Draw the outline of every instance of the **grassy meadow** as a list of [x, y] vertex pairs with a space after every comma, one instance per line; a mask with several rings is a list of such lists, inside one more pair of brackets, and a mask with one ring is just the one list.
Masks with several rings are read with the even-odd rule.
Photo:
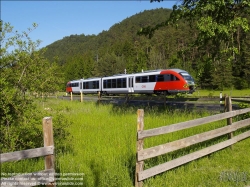
[[219, 97], [221, 92], [223, 95], [223, 97], [226, 93], [228, 96], [235, 97], [250, 97], [250, 89], [239, 90], [231, 89], [226, 89], [222, 91], [218, 90], [201, 90], [197, 89], [191, 96], [192, 97]]
[[[118, 106], [110, 104], [99, 104], [95, 102], [90, 102], [68, 101], [57, 99], [49, 99], [38, 103], [42, 112], [47, 107], [46, 115], [52, 117], [59, 114], [65, 116], [70, 123], [68, 130], [71, 135], [70, 140], [61, 143], [60, 146], [64, 147], [65, 152], [56, 154], [56, 172], [61, 174], [61, 179], [64, 173], [80, 173], [83, 180], [78, 180], [74, 181], [68, 185], [62, 184], [57, 184], [57, 186], [74, 186], [97, 187], [132, 187], [134, 184], [136, 156], [136, 143], [137, 111], [138, 107], [128, 106], [129, 105]], [[195, 186], [200, 187], [210, 186], [219, 187], [243, 186], [250, 185], [250, 138], [234, 144], [232, 149], [227, 148], [215, 153], [171, 170], [148, 179], [144, 180], [143, 187], [191, 187]], [[185, 121], [211, 115], [209, 112], [172, 109], [166, 109], [155, 106], [153, 107], [144, 107], [145, 114], [144, 123], [144, 129], [148, 129]], [[154, 146], [209, 130], [225, 126], [227, 121], [224, 120], [185, 130], [155, 137], [145, 139], [144, 144], [144, 148]], [[201, 149], [205, 147], [227, 139], [227, 136], [223, 136], [211, 141], [207, 141], [187, 148], [154, 158], [146, 160], [144, 166], [145, 169]], [[12, 163], [2, 163], [2, 172], [9, 173], [25, 173], [37, 171], [44, 169], [44, 160], [41, 158], [20, 161]]]

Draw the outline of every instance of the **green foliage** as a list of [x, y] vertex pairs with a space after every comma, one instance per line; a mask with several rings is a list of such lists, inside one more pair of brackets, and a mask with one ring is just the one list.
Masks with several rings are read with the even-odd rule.
[[[1, 118], [1, 122], [0, 131], [1, 135], [0, 138], [1, 146], [0, 148], [2, 152], [9, 152], [13, 151], [20, 150], [37, 147], [41, 147], [41, 146], [43, 142], [43, 137], [41, 128], [42, 126], [41, 117], [38, 121], [38, 117], [36, 114], [38, 113], [35, 108], [33, 104], [28, 104], [28, 108], [19, 108], [19, 111], [17, 111], [19, 115], [15, 115], [16, 111], [13, 112], [8, 114], [8, 119]], [[24, 103], [20, 101], [17, 104], [15, 99], [12, 104], [15, 106], [15, 105]], [[6, 122], [6, 124], [3, 123]]]
[[[246, 113], [239, 116], [240, 121], [241, 120], [245, 119], [250, 118], [250, 113]], [[239, 107], [243, 109], [245, 108], [249, 108], [250, 106], [250, 105], [245, 103], [241, 103], [240, 102]]]
[[[152, 26], [143, 27], [139, 32], [140, 35], [148, 35], [152, 40], [155, 36], [156, 31], [163, 27], [167, 26], [166, 30], [171, 29], [171, 26], [177, 26], [179, 31], [183, 21], [187, 22], [192, 29], [191, 35], [194, 39], [188, 41], [188, 45], [178, 49], [179, 58], [182, 62], [191, 61], [199, 74], [197, 78], [200, 85], [207, 88], [220, 89], [231, 87], [233, 85], [237, 86], [240, 85], [233, 82], [234, 77], [241, 77], [241, 82], [245, 82], [243, 88], [247, 84], [249, 87], [249, 72], [245, 66], [246, 62], [249, 66], [249, 50], [244, 50], [246, 44], [249, 45], [249, 39], [245, 36], [249, 36], [249, 20], [250, 4], [248, 0], [243, 0], [239, 1], [229, 0], [225, 1], [221, 0], [217, 1], [208, 1], [184, 0], [178, 5], [173, 6], [173, 10], [169, 18], [164, 21]], [[208, 61], [210, 61], [212, 69], [204, 70], [204, 68], [207, 64]], [[174, 64], [179, 60], [175, 59]], [[183, 30], [187, 30], [187, 26]], [[205, 75], [209, 71], [209, 75]]]
[[[57, 91], [62, 81], [61, 75], [57, 64], [46, 60], [43, 55], [44, 55], [45, 50], [36, 51], [36, 49], [39, 45], [40, 41], [33, 42], [29, 36], [29, 35], [38, 25], [34, 23], [32, 28], [28, 28], [28, 31], [20, 33], [13, 28], [9, 23], [5, 23], [1, 21], [1, 48], [0, 71], [1, 75], [0, 80], [0, 140], [0, 148], [2, 152], [6, 152], [29, 148], [40, 147], [42, 144], [42, 138], [41, 121], [44, 116], [40, 115], [43, 114], [37, 110], [32, 93], [34, 92], [39, 94], [44, 93], [49, 93]], [[57, 136], [60, 140], [60, 135], [65, 136], [62, 132]], [[57, 130], [63, 130], [64, 126], [63, 125]]]
[[218, 88], [222, 89], [225, 87], [230, 87], [233, 83], [233, 76], [237, 77], [240, 73], [243, 81], [247, 78], [242, 71], [238, 72], [239, 74], [235, 73], [235, 68], [241, 66], [243, 58], [241, 49], [245, 39], [247, 32], [249, 36], [249, 10], [250, 6], [249, 2], [245, 0], [239, 1], [230, 0], [224, 1], [220, 1], [211, 1], [207, 2], [201, 1], [183, 1], [181, 5], [174, 7], [170, 20], [175, 23], [178, 17], [190, 22], [188, 23], [197, 29], [198, 33], [197, 37], [195, 41], [195, 45], [201, 48], [206, 47], [206, 53], [210, 53], [209, 57], [212, 61], [214, 67], [212, 81], [213, 88]]

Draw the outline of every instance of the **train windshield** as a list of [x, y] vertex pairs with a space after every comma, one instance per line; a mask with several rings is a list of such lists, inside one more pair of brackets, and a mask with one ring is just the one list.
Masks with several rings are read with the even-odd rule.
[[179, 74], [187, 81], [190, 82], [194, 82], [194, 80], [191, 75], [187, 74], [189, 73], [187, 73], [183, 72]]

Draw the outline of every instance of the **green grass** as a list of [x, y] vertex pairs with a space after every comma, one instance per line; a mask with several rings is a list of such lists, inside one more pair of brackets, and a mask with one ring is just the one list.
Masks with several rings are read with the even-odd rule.
[[[129, 187], [134, 185], [136, 154], [137, 107], [127, 106], [104, 105], [91, 102], [68, 101], [52, 99], [48, 99], [47, 101], [39, 105], [41, 109], [50, 108], [47, 112], [47, 116], [55, 116], [59, 113], [64, 115], [71, 123], [68, 129], [72, 136], [71, 142], [62, 142], [63, 146], [70, 151], [56, 155], [56, 167], [57, 173], [83, 173], [83, 185], [70, 185], [72, 186], [101, 187]], [[250, 184], [250, 162], [249, 151], [250, 137], [234, 145], [232, 150], [227, 148], [215, 153], [145, 180], [144, 187], [160, 187], [197, 186], [201, 187], [210, 186], [245, 186]], [[160, 108], [155, 106], [151, 108], [145, 107], [144, 129], [149, 129], [211, 115], [210, 113], [197, 111], [184, 111]], [[208, 124], [193, 128], [156, 137], [145, 139], [144, 148], [161, 144], [226, 125], [225, 120]], [[225, 140], [227, 136], [223, 136], [213, 141], [208, 141], [171, 153], [154, 158], [145, 161], [145, 169], [184, 155]], [[30, 162], [27, 160], [11, 163], [6, 163], [2, 164], [2, 172], [29, 172], [43, 170], [43, 159], [35, 160], [33, 158]]]
[[226, 94], [229, 96], [234, 97], [250, 97], [250, 89], [238, 90], [231, 89], [223, 90], [198, 90], [200, 89], [196, 90], [192, 95], [189, 96], [194, 97], [219, 97], [221, 92], [223, 96]]

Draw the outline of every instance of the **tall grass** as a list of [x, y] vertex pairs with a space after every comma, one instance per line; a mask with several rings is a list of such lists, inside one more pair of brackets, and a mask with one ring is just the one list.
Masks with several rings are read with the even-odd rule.
[[[83, 173], [83, 184], [80, 186], [92, 187], [119, 187], [129, 187], [134, 185], [136, 154], [136, 147], [137, 107], [125, 105], [119, 106], [108, 104], [98, 104], [94, 102], [85, 102], [81, 103], [77, 101], [48, 100], [40, 106], [42, 111], [44, 108], [50, 108], [47, 115], [51, 116], [61, 114], [67, 117], [71, 124], [68, 129], [72, 137], [70, 142], [64, 142], [65, 149], [70, 151], [56, 154], [56, 167], [57, 173]], [[243, 186], [250, 182], [250, 158], [248, 157], [250, 138], [234, 145], [232, 149], [228, 148], [187, 164], [148, 179], [144, 181], [144, 187], [187, 186]], [[210, 115], [208, 112], [192, 111], [183, 111], [171, 109], [166, 109], [158, 107], [144, 107], [145, 113], [144, 123], [145, 129], [149, 129], [162, 126], [198, 118]], [[150, 138], [145, 140], [144, 148], [149, 147], [172, 141], [226, 125], [225, 120], [208, 124], [190, 129]], [[228, 138], [225, 135], [213, 141], [209, 141], [192, 146], [188, 148], [151, 159], [145, 160], [145, 168], [151, 167], [158, 164], [181, 156]], [[3, 163], [2, 172], [28, 172], [43, 169], [43, 160], [34, 160], [31, 165], [27, 160], [14, 163]], [[231, 176], [227, 174], [237, 174], [237, 176]], [[76, 184], [70, 186], [79, 186]]]

